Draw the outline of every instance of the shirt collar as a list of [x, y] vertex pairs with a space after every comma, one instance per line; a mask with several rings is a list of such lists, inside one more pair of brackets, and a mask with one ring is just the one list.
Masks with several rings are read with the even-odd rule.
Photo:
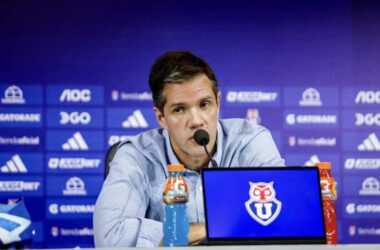
[[[220, 122], [218, 120], [217, 127], [217, 147], [216, 152], [213, 156], [213, 158], [217, 163], [219, 167], [221, 162], [223, 152], [222, 148], [224, 139], [223, 132]], [[171, 146], [168, 130], [166, 129], [163, 130], [163, 135], [165, 139], [165, 144], [168, 160], [169, 160], [169, 164], [180, 164], [180, 163], [173, 150]], [[208, 166], [212, 168], [212, 162], [210, 161]]]

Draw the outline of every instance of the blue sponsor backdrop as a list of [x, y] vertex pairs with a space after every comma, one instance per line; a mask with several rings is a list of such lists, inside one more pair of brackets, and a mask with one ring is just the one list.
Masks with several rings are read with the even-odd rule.
[[[187, 49], [206, 59], [214, 69], [222, 92], [221, 118], [241, 117], [263, 125], [270, 129], [280, 151], [288, 165], [309, 165], [319, 161], [332, 161], [334, 176], [338, 183], [338, 220], [340, 227], [339, 242], [380, 242], [378, 221], [380, 217], [378, 200], [380, 159], [380, 75], [379, 71], [380, 35], [380, 4], [375, 1], [320, 0], [316, 1], [286, 0], [251, 1], [244, 3], [233, 1], [163, 1], [156, 3], [145, 0], [134, 2], [120, 0], [104, 1], [78, 1], [69, 4], [65, 1], [51, 1], [27, 2], [1, 1], [0, 62], [0, 202], [11, 202], [15, 197], [23, 196], [33, 219], [37, 224], [36, 248], [93, 247], [91, 218], [93, 205], [99, 192], [104, 172], [104, 155], [110, 145], [142, 131], [156, 127], [148, 81], [150, 67], [157, 56], [168, 50]], [[360, 195], [364, 183], [371, 195]]]

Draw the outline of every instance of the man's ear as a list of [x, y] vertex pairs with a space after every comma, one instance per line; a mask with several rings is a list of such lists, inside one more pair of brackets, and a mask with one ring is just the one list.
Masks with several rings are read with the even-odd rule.
[[221, 92], [219, 91], [217, 95], [217, 101], [218, 107], [220, 107], [221, 99]]
[[163, 112], [162, 112], [156, 107], [154, 107], [153, 110], [155, 114], [156, 118], [157, 121], [162, 128], [167, 128], [166, 122]]

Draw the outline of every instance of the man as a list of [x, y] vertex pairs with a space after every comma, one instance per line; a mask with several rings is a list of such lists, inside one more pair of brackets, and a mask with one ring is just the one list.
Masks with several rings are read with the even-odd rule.
[[212, 166], [202, 146], [197, 145], [193, 137], [195, 131], [201, 128], [207, 131], [211, 137], [207, 148], [220, 167], [255, 166], [279, 166], [284, 164], [269, 131], [263, 127], [241, 119], [218, 120], [221, 95], [214, 72], [206, 62], [188, 52], [168, 52], [157, 59], [151, 69], [149, 82], [154, 102], [154, 111], [161, 128], [144, 132], [122, 143], [110, 165], [110, 171], [96, 204], [94, 215], [94, 223], [95, 243], [96, 247], [115, 247], [136, 246], [140, 247], [159, 246], [163, 236], [162, 224], [164, 203], [162, 201], [162, 195], [168, 173], [166, 165], [182, 163], [185, 167], [185, 175], [189, 188], [189, 200], [187, 204], [187, 210], [190, 223], [189, 238], [190, 244], [195, 244], [205, 238], [204, 217], [200, 170]]

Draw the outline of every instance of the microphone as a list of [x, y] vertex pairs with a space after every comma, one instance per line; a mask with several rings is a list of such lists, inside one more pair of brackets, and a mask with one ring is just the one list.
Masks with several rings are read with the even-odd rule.
[[203, 146], [207, 155], [209, 159], [212, 163], [213, 167], [218, 167], [218, 165], [214, 159], [212, 159], [212, 158], [206, 147], [210, 140], [208, 132], [202, 129], [198, 129], [194, 134], [194, 139], [198, 145]]

